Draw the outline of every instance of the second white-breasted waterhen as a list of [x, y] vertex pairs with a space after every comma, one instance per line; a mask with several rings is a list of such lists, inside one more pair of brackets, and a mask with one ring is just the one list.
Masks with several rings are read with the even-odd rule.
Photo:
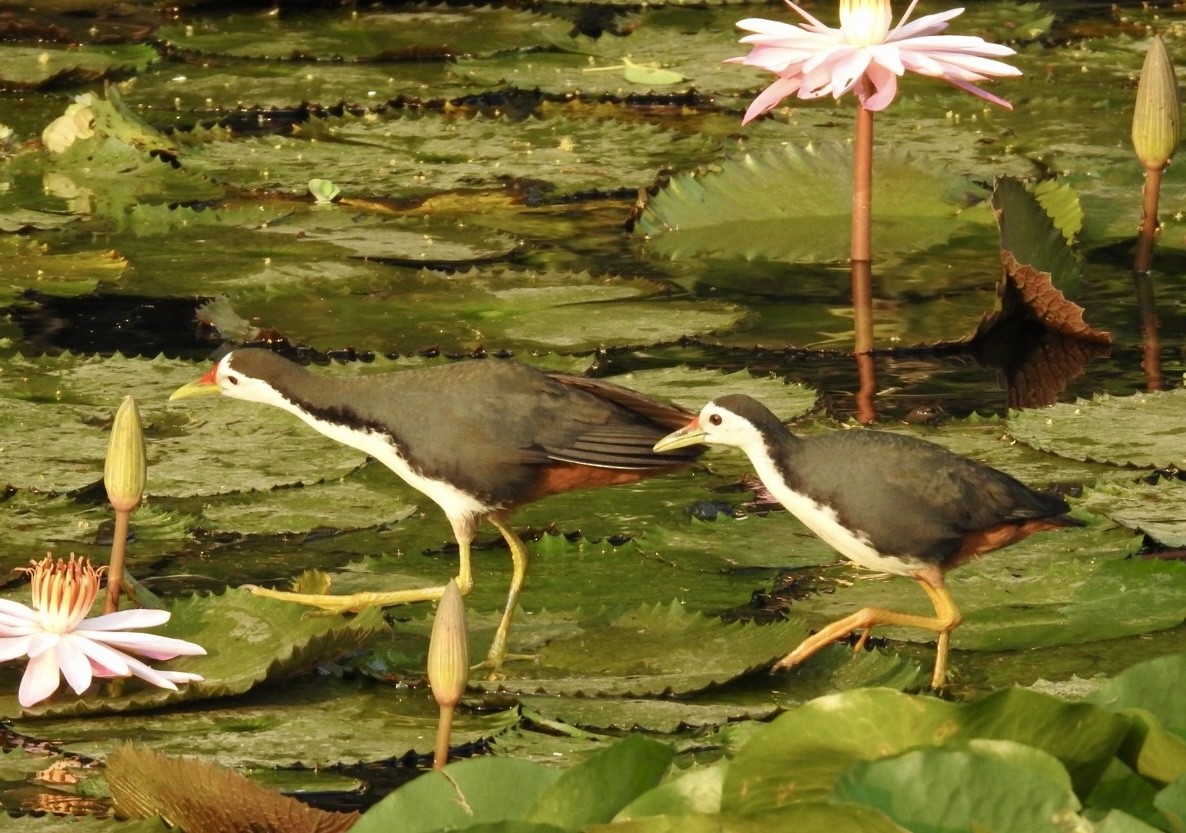
[[945, 572], [985, 553], [1014, 543], [1039, 531], [1082, 524], [1067, 514], [1071, 508], [1060, 497], [1032, 490], [1009, 475], [921, 439], [883, 431], [857, 429], [801, 438], [791, 433], [769, 409], [746, 395], [727, 395], [707, 404], [693, 421], [656, 443], [655, 451], [680, 449], [697, 444], [733, 445], [746, 453], [767, 490], [817, 536], [856, 564], [873, 570], [908, 576], [918, 581], [936, 609], [933, 617], [868, 607], [829, 625], [809, 637], [776, 664], [775, 669], [792, 667], [848, 633], [861, 631], [857, 646], [860, 650], [875, 625], [891, 625], [922, 628], [938, 632], [938, 650], [931, 686], [939, 689], [946, 684], [950, 634], [963, 620], [945, 585]]
[[[700, 454], [695, 448], [674, 459], [651, 448], [665, 433], [687, 422], [693, 413], [611, 383], [586, 377], [546, 373], [515, 362], [497, 359], [465, 361], [435, 367], [345, 378], [318, 374], [267, 349], [247, 348], [226, 353], [203, 377], [174, 391], [171, 400], [214, 393], [271, 405], [292, 413], [325, 436], [369, 454], [439, 505], [450, 522], [460, 550], [458, 584], [464, 594], [472, 589], [471, 545], [478, 523], [488, 519], [509, 545], [514, 570], [505, 608], [486, 660], [491, 671], [498, 671], [506, 655], [508, 631], [526, 573], [527, 551], [506, 518], [518, 505], [572, 489], [630, 483], [685, 466]], [[338, 611], [439, 599], [442, 586], [403, 591], [366, 593], [344, 596], [285, 593], [256, 588], [257, 593]]]

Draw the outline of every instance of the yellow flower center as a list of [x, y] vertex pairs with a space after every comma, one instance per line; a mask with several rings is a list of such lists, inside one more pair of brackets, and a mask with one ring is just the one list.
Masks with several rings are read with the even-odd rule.
[[889, 0], [840, 0], [840, 27], [848, 43], [857, 46], [866, 46], [884, 42], [892, 25], [892, 12]]
[[105, 568], [94, 569], [88, 560], [71, 554], [68, 562], [48, 555], [25, 570], [31, 575], [33, 608], [38, 611], [43, 630], [52, 633], [70, 633], [86, 618], [93, 605], [99, 589], [99, 576]]

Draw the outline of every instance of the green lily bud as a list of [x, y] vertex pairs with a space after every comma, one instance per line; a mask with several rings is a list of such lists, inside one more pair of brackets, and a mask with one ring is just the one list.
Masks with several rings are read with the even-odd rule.
[[1139, 79], [1132, 129], [1132, 139], [1136, 155], [1147, 169], [1163, 169], [1174, 156], [1180, 140], [1180, 105], [1174, 68], [1161, 37], [1157, 34], [1151, 40]]
[[104, 483], [110, 503], [117, 511], [130, 512], [140, 504], [146, 484], [147, 472], [146, 449], [141, 420], [134, 398], [128, 395], [122, 402], [114, 418], [104, 470]]
[[468, 632], [465, 609], [461, 593], [455, 580], [450, 580], [440, 600], [434, 621], [428, 651], [427, 672], [430, 685], [436, 702], [443, 708], [456, 706], [460, 701], [467, 684], [469, 667]]

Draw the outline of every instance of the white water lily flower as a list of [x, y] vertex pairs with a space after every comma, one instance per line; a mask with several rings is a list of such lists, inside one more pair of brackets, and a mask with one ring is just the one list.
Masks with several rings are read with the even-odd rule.
[[829, 28], [790, 0], [786, 4], [808, 22], [795, 25], [761, 18], [740, 20], [738, 27], [754, 33], [740, 40], [754, 46], [749, 55], [728, 60], [776, 73], [779, 77], [752, 102], [743, 119], [743, 125], [792, 96], [807, 100], [831, 94], [836, 99], [853, 90], [863, 108], [876, 112], [888, 106], [897, 94], [897, 79], [908, 71], [940, 79], [1010, 110], [1011, 104], [975, 85], [991, 76], [1019, 76], [1022, 71], [992, 58], [1013, 55], [1015, 50], [971, 36], [940, 35], [950, 20], [964, 12], [960, 7], [907, 22], [918, 1], [913, 1], [897, 25], [891, 28], [892, 12], [889, 0], [840, 0], [840, 28]]
[[128, 610], [86, 619], [99, 590], [99, 571], [92, 567], [87, 559], [71, 555], [68, 562], [49, 555], [26, 570], [32, 577], [32, 607], [0, 598], [0, 662], [28, 655], [29, 661], [17, 695], [22, 708], [32, 706], [56, 692], [63, 676], [78, 695], [90, 686], [94, 677], [137, 677], [162, 688], [177, 690], [177, 683], [203, 680], [198, 674], [156, 670], [127, 652], [157, 660], [168, 660], [178, 656], [205, 655], [204, 648], [188, 641], [151, 634], [127, 632], [131, 629], [158, 626], [170, 619], [169, 611], [141, 609]]

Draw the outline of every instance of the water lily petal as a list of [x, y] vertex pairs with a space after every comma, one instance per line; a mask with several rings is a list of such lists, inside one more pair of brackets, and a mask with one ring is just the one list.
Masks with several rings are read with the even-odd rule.
[[963, 8], [957, 8], [938, 13], [921, 17], [911, 22], [901, 24], [890, 31], [886, 38], [887, 42], [916, 38], [934, 34], [944, 30], [949, 26], [947, 22], [965, 12]]
[[134, 658], [129, 657], [128, 661], [130, 673], [158, 687], [176, 691], [177, 687], [171, 675], [165, 672], [161, 672]]
[[[896, 73], [879, 65], [872, 65], [865, 75], [869, 83], [866, 90], [858, 94], [862, 106], [871, 111], [880, 111], [889, 105], [896, 96], [898, 86]], [[869, 93], [867, 88], [872, 88], [873, 92]]]
[[91, 662], [83, 648], [82, 641], [65, 636], [59, 642], [53, 653], [56, 657], [57, 664], [67, 682], [77, 694], [82, 694], [91, 684], [93, 677]]
[[959, 8], [908, 20], [916, 4], [912, 3], [896, 27], [888, 28], [891, 17], [889, 0], [854, 0], [841, 4], [841, 28], [828, 28], [793, 2], [787, 4], [807, 22], [794, 25], [762, 18], [745, 18], [737, 26], [750, 33], [739, 39], [752, 47], [749, 55], [727, 61], [775, 72], [780, 79], [765, 89], [746, 111], [743, 124], [778, 105], [777, 90], [784, 97], [815, 98], [829, 93], [837, 99], [853, 89], [866, 109], [881, 110], [892, 102], [898, 90], [897, 77], [908, 71], [937, 78], [1011, 110], [1006, 101], [972, 84], [993, 77], [1018, 76], [1022, 71], [991, 58], [1016, 54], [1011, 47], [990, 43], [978, 37], [940, 34], [964, 10]]
[[38, 620], [38, 616], [36, 610], [27, 606], [8, 599], [0, 599], [0, 621], [8, 620], [33, 622]]
[[206, 650], [201, 646], [184, 640], [153, 634], [133, 632], [127, 633], [118, 633], [77, 631], [77, 635], [86, 637], [90, 640], [134, 652], [152, 659], [165, 660], [180, 656], [206, 655]]
[[100, 676], [126, 676], [130, 673], [129, 666], [130, 657], [118, 650], [80, 634], [74, 633], [63, 638], [79, 656], [84, 656], [87, 660], [88, 670], [92, 665], [97, 666]]
[[31, 658], [39, 656], [55, 648], [61, 638], [59, 634], [41, 631], [37, 631], [29, 635], [29, 640], [27, 649], [27, 653]]
[[757, 96], [746, 111], [742, 121], [743, 125], [776, 106], [784, 99], [794, 94], [800, 85], [799, 79], [794, 76], [786, 78], [780, 76], [777, 80], [770, 85]]
[[0, 662], [12, 660], [27, 655], [30, 635], [14, 635], [0, 638]]
[[61, 677], [58, 664], [53, 652], [51, 651], [30, 659], [22, 678], [18, 693], [18, 701], [22, 707], [28, 708], [53, 694], [60, 685]]
[[78, 630], [102, 631], [117, 630], [125, 630], [159, 626], [168, 621], [171, 616], [170, 611], [141, 608], [125, 610], [86, 619], [78, 625]]

